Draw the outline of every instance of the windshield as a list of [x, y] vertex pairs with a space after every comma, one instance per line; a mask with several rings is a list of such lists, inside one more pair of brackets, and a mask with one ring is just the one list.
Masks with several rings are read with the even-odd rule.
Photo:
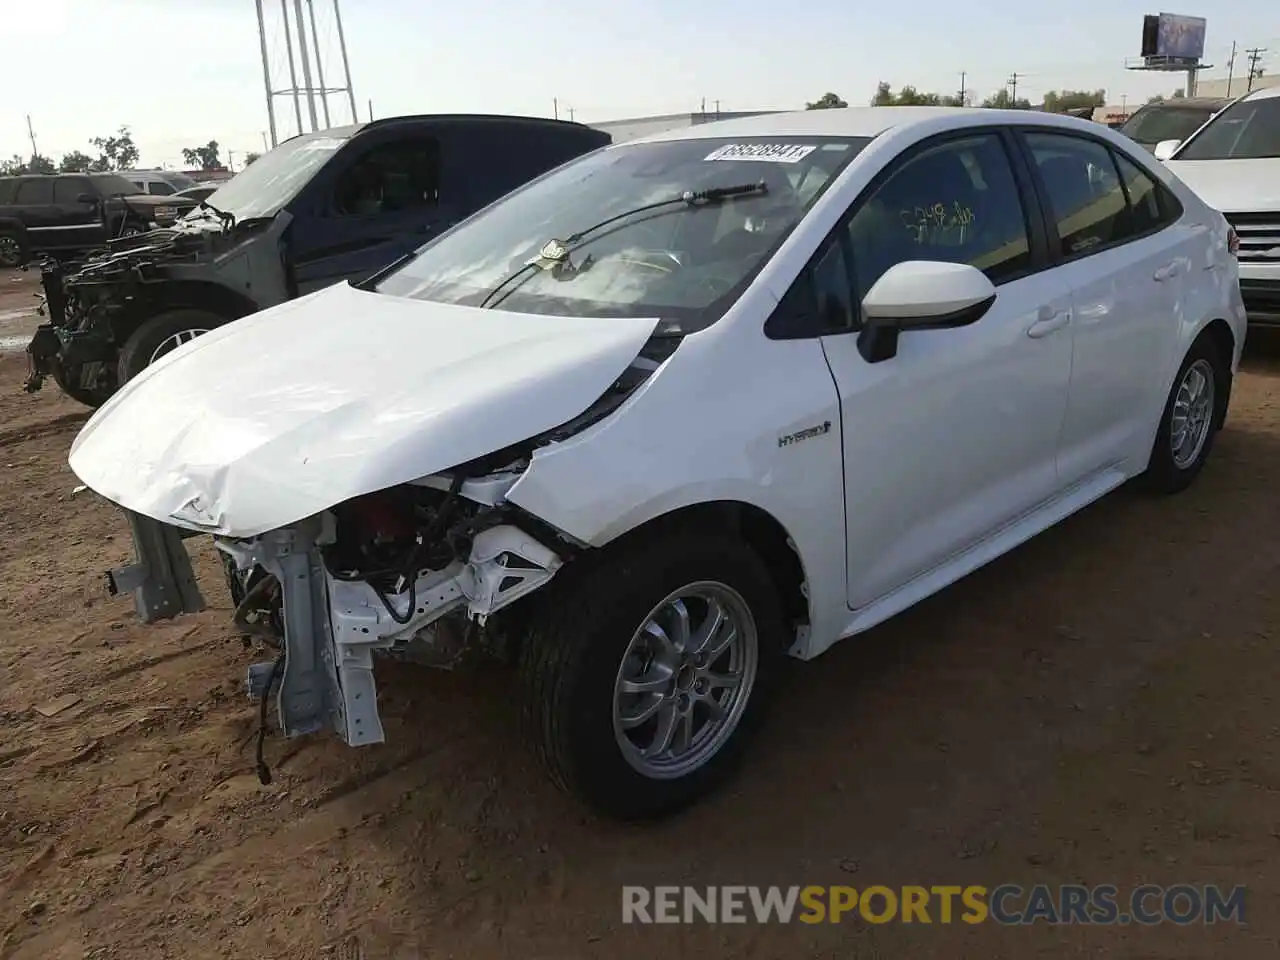
[[[299, 136], [282, 143], [218, 187], [207, 199], [212, 206], [241, 220], [273, 216], [298, 193], [310, 179], [347, 141], [346, 137], [319, 133]], [[208, 215], [203, 208], [196, 208], [183, 219], [198, 219]]]
[[191, 188], [196, 185], [194, 180], [180, 173], [166, 172], [160, 176], [179, 191]]
[[120, 176], [110, 175], [100, 175], [93, 178], [94, 182], [103, 195], [107, 196], [128, 195], [135, 195], [145, 192], [133, 183]]
[[1185, 140], [1210, 118], [1213, 112], [1212, 108], [1163, 105], [1143, 107], [1120, 127], [1119, 131], [1137, 142], [1155, 144], [1170, 139]]
[[868, 143], [870, 138], [775, 138], [695, 139], [619, 145], [591, 154], [521, 188], [449, 234], [428, 245], [377, 285], [378, 291], [390, 295], [524, 312], [576, 316], [654, 316], [669, 320], [685, 332], [709, 325], [724, 312], [834, 177]]
[[1203, 130], [1180, 149], [1172, 158], [1177, 161], [1232, 159], [1252, 159], [1280, 157], [1280, 97], [1265, 97], [1259, 99], [1239, 101], [1217, 115]]

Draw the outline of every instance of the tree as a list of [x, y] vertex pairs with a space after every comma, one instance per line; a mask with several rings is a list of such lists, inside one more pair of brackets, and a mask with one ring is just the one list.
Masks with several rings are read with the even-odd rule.
[[905, 85], [895, 94], [888, 82], [880, 82], [874, 95], [870, 102], [871, 106], [961, 106], [965, 105], [958, 96], [942, 95], [931, 92], [921, 92], [911, 85]]
[[82, 173], [90, 170], [94, 160], [83, 152], [73, 150], [63, 156], [59, 165], [60, 172], [67, 173]]
[[247, 166], [260, 158], [260, 154], [256, 152], [248, 152], [244, 159], [244, 166]]
[[1013, 99], [1007, 88], [1002, 88], [981, 102], [981, 107], [999, 109], [1030, 109], [1031, 105], [1028, 99], [1022, 98]]
[[94, 138], [90, 143], [99, 150], [99, 157], [91, 163], [90, 170], [94, 172], [103, 172], [111, 170], [131, 169], [138, 163], [139, 151], [134, 143], [128, 126], [121, 126], [116, 134], [111, 136]]
[[1180, 99], [1185, 98], [1186, 94], [1184, 89], [1178, 88], [1173, 91], [1171, 95], [1171, 99]]
[[827, 92], [815, 102], [806, 103], [806, 110], [837, 108], [843, 108], [848, 107], [848, 103], [843, 99], [833, 92]]
[[1165, 101], [1165, 96], [1158, 94], [1147, 99], [1146, 104], [1160, 103]]
[[27, 174], [51, 174], [56, 172], [55, 166], [49, 158], [36, 154], [27, 160], [15, 154], [9, 161], [0, 161], [0, 176], [13, 176]]
[[203, 170], [221, 169], [222, 165], [219, 155], [219, 145], [216, 140], [210, 140], [206, 145], [183, 149], [182, 153], [185, 161], [192, 166], [197, 166]]
[[1048, 112], [1063, 113], [1072, 110], [1101, 107], [1106, 105], [1106, 92], [1104, 88], [1090, 91], [1076, 90], [1049, 91], [1043, 98], [1043, 109]]

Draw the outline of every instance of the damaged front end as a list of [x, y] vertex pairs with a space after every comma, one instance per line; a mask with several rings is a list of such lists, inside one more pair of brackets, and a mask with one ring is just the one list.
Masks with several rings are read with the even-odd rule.
[[[70, 396], [92, 406], [102, 405], [119, 387], [117, 367], [119, 351], [130, 335], [148, 315], [173, 300], [179, 284], [207, 281], [211, 266], [244, 237], [199, 224], [157, 229], [109, 241], [106, 247], [78, 261], [62, 261], [46, 256], [40, 264], [43, 305], [38, 312], [47, 319], [39, 325], [28, 348], [28, 374], [23, 387], [29, 394], [40, 390], [50, 377]], [[230, 271], [224, 281], [245, 297], [253, 282], [243, 269]]]
[[[238, 630], [280, 651], [275, 660], [252, 664], [247, 675], [248, 695], [264, 704], [278, 681], [276, 704], [280, 730], [290, 737], [332, 729], [351, 747], [384, 741], [373, 671], [374, 652], [448, 669], [474, 654], [509, 659], [527, 621], [520, 601], [544, 586], [586, 547], [508, 501], [505, 496], [526, 471], [536, 449], [566, 440], [609, 415], [658, 369], [675, 348], [679, 337], [654, 337], [624, 374], [580, 416], [557, 428], [454, 469], [347, 500], [302, 521], [249, 538], [214, 537], [228, 576]], [[133, 592], [138, 616], [147, 623], [205, 609], [182, 541], [199, 533], [129, 512], [138, 562], [107, 574], [110, 593]], [[192, 512], [183, 524], [199, 526]], [[260, 760], [259, 776], [270, 778]]]

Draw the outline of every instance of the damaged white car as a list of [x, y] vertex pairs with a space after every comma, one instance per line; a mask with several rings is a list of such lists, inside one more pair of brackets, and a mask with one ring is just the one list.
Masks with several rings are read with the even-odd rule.
[[1201, 468], [1223, 421], [1246, 330], [1228, 225], [1133, 143], [1088, 122], [1023, 111], [879, 108], [813, 111], [709, 124], [598, 150], [523, 187], [358, 287], [342, 284], [228, 324], [170, 353], [130, 382], [95, 414], [73, 445], [69, 463], [85, 484], [128, 511], [138, 562], [108, 575], [148, 622], [203, 608], [182, 539], [210, 533], [226, 560], [240, 627], [279, 648], [279, 658], [249, 669], [251, 695], [275, 699], [285, 735], [332, 730], [352, 746], [383, 741], [372, 662], [383, 651], [447, 665], [476, 648], [516, 660], [532, 732], [555, 779], [597, 810], [625, 819], [670, 813], [704, 794], [735, 764], [788, 654], [805, 660], [905, 609], [1136, 476], [1161, 493], [1185, 488]]

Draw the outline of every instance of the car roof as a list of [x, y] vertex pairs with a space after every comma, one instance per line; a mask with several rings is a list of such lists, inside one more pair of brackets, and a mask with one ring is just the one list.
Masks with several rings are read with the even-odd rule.
[[1251, 101], [1276, 97], [1280, 97], [1280, 86], [1268, 87], [1253, 91], [1241, 98], [1242, 100]]
[[626, 143], [660, 142], [677, 140], [734, 137], [774, 137], [797, 136], [874, 138], [891, 129], [922, 125], [941, 119], [950, 119], [949, 128], [993, 124], [1039, 124], [1091, 130], [1098, 126], [1092, 121], [1043, 111], [948, 107], [902, 106], [898, 107], [856, 107], [808, 110], [767, 114], [705, 123], [685, 128], [664, 131]]
[[1219, 97], [1177, 97], [1145, 104], [1140, 109], [1144, 110], [1168, 107], [1174, 108], [1183, 107], [1212, 108], [1229, 104], [1233, 98]]

